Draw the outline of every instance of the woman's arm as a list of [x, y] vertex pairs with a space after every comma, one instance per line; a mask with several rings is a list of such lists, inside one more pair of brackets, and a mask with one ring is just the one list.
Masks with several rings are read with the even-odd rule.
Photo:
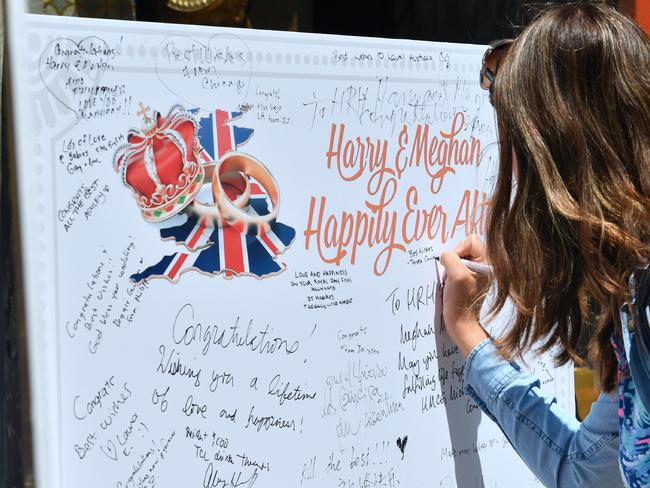
[[476, 346], [468, 356], [466, 368], [466, 391], [489, 417], [495, 420], [520, 456], [533, 472], [546, 486], [559, 487], [600, 486], [612, 487], [623, 486], [618, 461], [618, 399], [616, 394], [601, 394], [585, 420], [581, 424], [568, 412], [559, 407], [555, 398], [542, 395], [537, 379], [519, 368], [516, 364], [505, 361], [498, 353], [489, 338]]
[[506, 361], [499, 354], [478, 321], [480, 305], [476, 300], [480, 277], [462, 264], [460, 257], [481, 261], [485, 253], [485, 246], [478, 237], [472, 236], [459, 244], [455, 250], [441, 254], [441, 261], [447, 271], [443, 299], [443, 316], [447, 332], [467, 358], [465, 373], [466, 391], [487, 415], [498, 424], [520, 456], [538, 478], [547, 486], [567, 487], [596, 486], [616, 487], [623, 485], [618, 464], [618, 403], [616, 395], [601, 395], [584, 422], [580, 423], [569, 413], [559, 407], [555, 398], [542, 395], [537, 379], [520, 369], [516, 363]]

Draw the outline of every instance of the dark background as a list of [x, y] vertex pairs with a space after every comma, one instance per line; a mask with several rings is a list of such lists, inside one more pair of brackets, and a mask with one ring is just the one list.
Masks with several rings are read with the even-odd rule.
[[[529, 19], [533, 10], [547, 3], [521, 0], [292, 0], [250, 0], [245, 7], [245, 15], [248, 26], [255, 28], [352, 35], [484, 44], [496, 39], [513, 36], [517, 28]], [[235, 17], [233, 12], [229, 21], [207, 12], [200, 14], [180, 14], [167, 7], [164, 1], [136, 0], [136, 17], [141, 20], [204, 23], [209, 22], [211, 17], [219, 20], [220, 24], [241, 25], [244, 16]], [[559, 0], [553, 3], [565, 3]]]
[[[301, 2], [307, 9], [311, 5], [312, 13], [311, 18], [302, 18], [301, 29], [315, 32], [403, 38], [438, 41], [482, 44], [486, 44], [493, 40], [513, 36], [516, 26], [522, 25], [529, 16], [523, 0], [385, 0], [378, 1], [368, 0], [341, 1], [337, 0], [329, 2], [309, 0]], [[339, 13], [346, 12], [345, 16]]]

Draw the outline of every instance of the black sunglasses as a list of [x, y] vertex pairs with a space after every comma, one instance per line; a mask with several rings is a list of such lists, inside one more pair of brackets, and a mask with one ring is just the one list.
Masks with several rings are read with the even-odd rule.
[[497, 41], [490, 44], [483, 57], [480, 75], [480, 85], [484, 90], [488, 90], [490, 103], [492, 104], [492, 100], [493, 90], [496, 79], [496, 75], [500, 64], [503, 58], [513, 43], [515, 39], [506, 39]]

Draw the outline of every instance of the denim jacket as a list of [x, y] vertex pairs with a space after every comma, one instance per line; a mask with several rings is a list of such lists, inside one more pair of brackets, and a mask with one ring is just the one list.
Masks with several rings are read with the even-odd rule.
[[545, 486], [566, 488], [587, 486], [612, 488], [625, 486], [618, 465], [619, 438], [618, 399], [617, 394], [601, 394], [582, 424], [572, 414], [558, 406], [556, 399], [542, 394], [539, 380], [521, 369], [516, 363], [504, 361], [489, 338], [474, 348], [468, 357], [465, 371], [466, 391], [486, 414], [498, 424], [522, 459]]
[[[629, 372], [627, 361], [629, 354], [630, 333], [624, 325], [623, 344], [613, 340], [619, 363], [619, 392], [600, 395], [582, 424], [571, 414], [558, 406], [555, 398], [542, 395], [539, 380], [521, 369], [516, 363], [505, 361], [488, 338], [474, 348], [467, 358], [466, 371], [466, 391], [486, 414], [498, 424], [522, 459], [545, 486], [566, 488], [583, 486], [612, 488], [626, 485], [633, 488], [650, 487], [650, 413], [645, 408]], [[637, 378], [641, 382], [648, 382], [650, 378]], [[628, 322], [623, 314], [623, 325]], [[645, 311], [650, 314], [650, 307]]]
[[555, 398], [542, 395], [539, 380], [524, 371], [515, 363], [503, 360], [489, 338], [479, 344], [468, 355], [465, 372], [466, 392], [488, 416], [498, 424], [522, 459], [545, 486], [560, 487], [617, 487], [650, 488], [650, 381], [647, 347], [644, 354], [639, 354], [641, 342], [641, 328], [647, 333], [650, 326], [650, 276], [648, 267], [630, 277], [630, 291], [639, 314], [633, 322], [627, 306], [621, 308], [622, 338], [612, 337], [612, 344], [618, 359], [618, 393], [601, 394], [582, 423], [569, 413], [558, 406]]
[[618, 393], [601, 394], [582, 423], [571, 414], [558, 406], [555, 398], [542, 395], [539, 380], [521, 369], [516, 363], [504, 360], [498, 353], [491, 340], [487, 339], [476, 346], [468, 355], [465, 371], [465, 391], [489, 417], [498, 424], [522, 459], [545, 486], [560, 487], [617, 487], [650, 488], [650, 364], [648, 350], [648, 334], [650, 330], [650, 265], [633, 273], [629, 283], [632, 302], [638, 313], [634, 318], [625, 304], [621, 310], [622, 338], [612, 337], [612, 344], [618, 360]]

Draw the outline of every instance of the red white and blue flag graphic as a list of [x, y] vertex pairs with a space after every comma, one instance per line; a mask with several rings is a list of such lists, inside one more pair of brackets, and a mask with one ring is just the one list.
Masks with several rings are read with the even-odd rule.
[[[161, 238], [165, 240], [173, 240], [187, 248], [183, 250], [166, 256], [157, 263], [130, 277], [132, 282], [139, 282], [153, 278], [166, 278], [171, 281], [177, 281], [183, 272], [193, 270], [209, 274], [224, 274], [227, 278], [236, 275], [250, 275], [261, 277], [277, 274], [285, 269], [286, 265], [276, 260], [277, 256], [285, 251], [295, 239], [295, 229], [278, 221], [273, 224], [270, 231], [257, 236], [246, 235], [229, 226], [216, 228], [206, 225], [194, 216], [189, 216], [184, 224], [160, 230]], [[216, 160], [228, 151], [233, 150], [250, 139], [253, 133], [252, 129], [242, 128], [231, 125], [229, 121], [240, 116], [241, 112], [228, 112], [217, 110], [206, 117], [201, 118], [198, 133], [199, 140], [207, 154], [206, 160], [211, 158]], [[266, 215], [270, 212], [270, 200], [262, 187], [254, 179], [250, 179], [250, 194], [249, 205], [244, 210], [252, 214]]]
[[295, 230], [287, 225], [277, 222], [273, 226], [271, 231], [261, 236], [251, 236], [246, 234], [228, 232], [229, 228], [217, 228], [207, 227], [197, 222], [196, 218], [190, 218], [184, 225], [161, 231], [161, 233], [177, 239], [183, 239], [189, 244], [206, 239], [210, 242], [209, 247], [193, 252], [187, 250], [166, 256], [161, 261], [130, 277], [133, 283], [156, 277], [163, 277], [175, 282], [184, 271], [195, 270], [209, 274], [220, 274], [225, 272], [226, 276], [248, 274], [260, 277], [279, 273], [285, 269], [286, 265], [276, 260], [277, 255], [283, 252], [291, 243], [295, 237]]
[[232, 121], [242, 116], [242, 112], [228, 112], [218, 109], [213, 112], [206, 115], [201, 116], [202, 114], [196, 110], [191, 111], [200, 116], [197, 134], [199, 140], [206, 153], [215, 161], [227, 151], [234, 150], [248, 141], [253, 134], [253, 129], [240, 127], [232, 125]]

